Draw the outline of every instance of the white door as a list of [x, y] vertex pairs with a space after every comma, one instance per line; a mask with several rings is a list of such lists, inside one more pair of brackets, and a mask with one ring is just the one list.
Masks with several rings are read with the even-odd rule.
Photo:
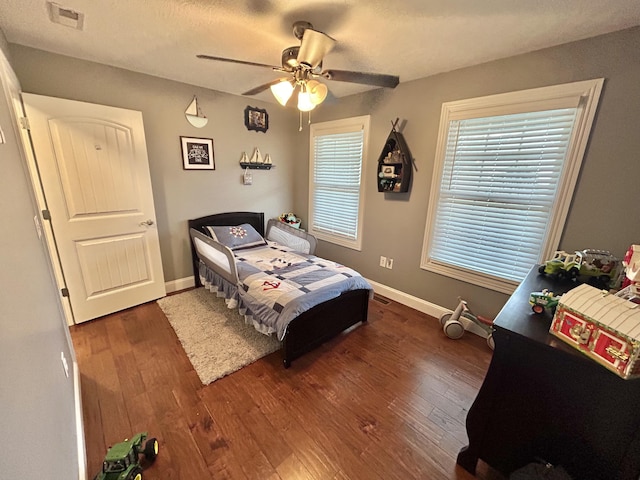
[[165, 296], [165, 290], [142, 117], [142, 112], [24, 93], [23, 98], [37, 164], [49, 212], [59, 257], [68, 290], [75, 324]]

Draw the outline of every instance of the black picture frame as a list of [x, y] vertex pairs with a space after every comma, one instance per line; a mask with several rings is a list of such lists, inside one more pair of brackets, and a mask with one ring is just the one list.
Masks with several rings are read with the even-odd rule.
[[213, 140], [208, 138], [199, 138], [180, 136], [183, 162], [183, 168], [186, 170], [215, 170], [215, 162], [213, 144]]
[[269, 119], [267, 111], [264, 109], [260, 109], [255, 107], [247, 106], [244, 112], [245, 113], [244, 118], [246, 128], [251, 131], [252, 130], [265, 133], [268, 129], [269, 123]]

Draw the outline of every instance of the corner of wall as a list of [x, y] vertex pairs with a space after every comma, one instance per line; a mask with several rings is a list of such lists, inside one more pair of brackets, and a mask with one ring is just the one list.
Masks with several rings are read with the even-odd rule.
[[1, 28], [0, 29], [0, 50], [2, 51], [9, 61], [9, 63], [11, 63], [11, 59], [9, 53], [9, 47], [8, 42], [5, 35]]

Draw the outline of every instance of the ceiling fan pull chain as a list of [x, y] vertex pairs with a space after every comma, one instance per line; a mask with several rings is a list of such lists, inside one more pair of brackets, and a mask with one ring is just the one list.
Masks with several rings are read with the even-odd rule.
[[308, 114], [308, 125], [312, 124], [311, 123], [311, 111], [309, 111]]
[[299, 125], [299, 131], [302, 131], [303, 127], [302, 126], [302, 111], [299, 111], [300, 118]]

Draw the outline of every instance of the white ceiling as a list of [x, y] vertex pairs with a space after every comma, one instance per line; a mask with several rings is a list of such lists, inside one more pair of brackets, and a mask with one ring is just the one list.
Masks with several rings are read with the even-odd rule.
[[[325, 57], [323, 68], [350, 70], [399, 75], [400, 83], [455, 69], [631, 27], [640, 24], [640, 0], [281, 0], [56, 0], [59, 5], [85, 14], [83, 32], [50, 22], [45, 0], [0, 0], [0, 27], [10, 42], [234, 94], [238, 94], [282, 76], [266, 68], [197, 59], [195, 54], [206, 54], [279, 66], [281, 50], [299, 43], [292, 33], [291, 24], [297, 20], [306, 20], [338, 41], [336, 48]], [[339, 97], [373, 88], [351, 83], [326, 81], [332, 94]], [[256, 97], [266, 101], [275, 101], [268, 90]]]

